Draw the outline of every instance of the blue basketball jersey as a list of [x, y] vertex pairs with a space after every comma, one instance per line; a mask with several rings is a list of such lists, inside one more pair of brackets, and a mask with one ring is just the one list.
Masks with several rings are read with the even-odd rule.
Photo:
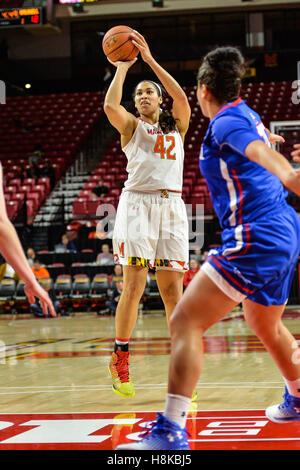
[[222, 107], [210, 122], [203, 143], [200, 155], [200, 170], [207, 182], [211, 195], [212, 203], [220, 222], [222, 228], [236, 226], [247, 222], [251, 222], [267, 214], [270, 210], [275, 209], [286, 203], [285, 199], [287, 194], [279, 178], [245, 156], [245, 150], [248, 144], [255, 140], [261, 140], [270, 145], [266, 131], [259, 115], [247, 106], [243, 100], [239, 99]]

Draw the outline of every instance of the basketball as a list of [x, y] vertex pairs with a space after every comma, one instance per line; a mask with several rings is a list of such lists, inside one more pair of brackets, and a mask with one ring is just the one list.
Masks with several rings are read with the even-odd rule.
[[112, 62], [121, 61], [129, 61], [134, 59], [138, 55], [139, 51], [134, 45], [130, 37], [130, 34], [133, 30], [129, 27], [120, 25], [112, 28], [106, 32], [102, 42], [102, 46], [104, 53]]

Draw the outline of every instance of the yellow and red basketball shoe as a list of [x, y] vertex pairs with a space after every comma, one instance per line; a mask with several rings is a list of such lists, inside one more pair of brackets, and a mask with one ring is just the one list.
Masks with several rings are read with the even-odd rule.
[[136, 394], [129, 374], [129, 351], [117, 351], [112, 353], [111, 362], [110, 360], [109, 369], [113, 383], [112, 387], [114, 392], [123, 397], [132, 397]]

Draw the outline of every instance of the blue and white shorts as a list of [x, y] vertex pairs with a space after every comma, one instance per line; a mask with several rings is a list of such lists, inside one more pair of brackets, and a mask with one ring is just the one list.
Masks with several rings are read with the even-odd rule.
[[[201, 268], [215, 283], [221, 290], [238, 303], [248, 299], [266, 306], [273, 305], [283, 305], [287, 302], [300, 251], [300, 220], [295, 211], [288, 204], [283, 212], [270, 212], [264, 219], [260, 219], [254, 222], [246, 223], [241, 226], [223, 229], [222, 237], [223, 245], [219, 248], [210, 251], [206, 260]], [[242, 234], [237, 242], [237, 234]]]

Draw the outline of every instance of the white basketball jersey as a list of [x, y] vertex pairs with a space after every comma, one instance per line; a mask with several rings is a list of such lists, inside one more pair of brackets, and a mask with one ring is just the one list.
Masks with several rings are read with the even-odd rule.
[[156, 191], [160, 189], [167, 189], [175, 191], [182, 191], [183, 173], [184, 151], [183, 143], [180, 134], [177, 130], [163, 135], [158, 123], [152, 125], [138, 118], [138, 125], [130, 141], [123, 149], [128, 161], [126, 169], [128, 173], [128, 178], [124, 186], [124, 190], [142, 191], [147, 192]]

